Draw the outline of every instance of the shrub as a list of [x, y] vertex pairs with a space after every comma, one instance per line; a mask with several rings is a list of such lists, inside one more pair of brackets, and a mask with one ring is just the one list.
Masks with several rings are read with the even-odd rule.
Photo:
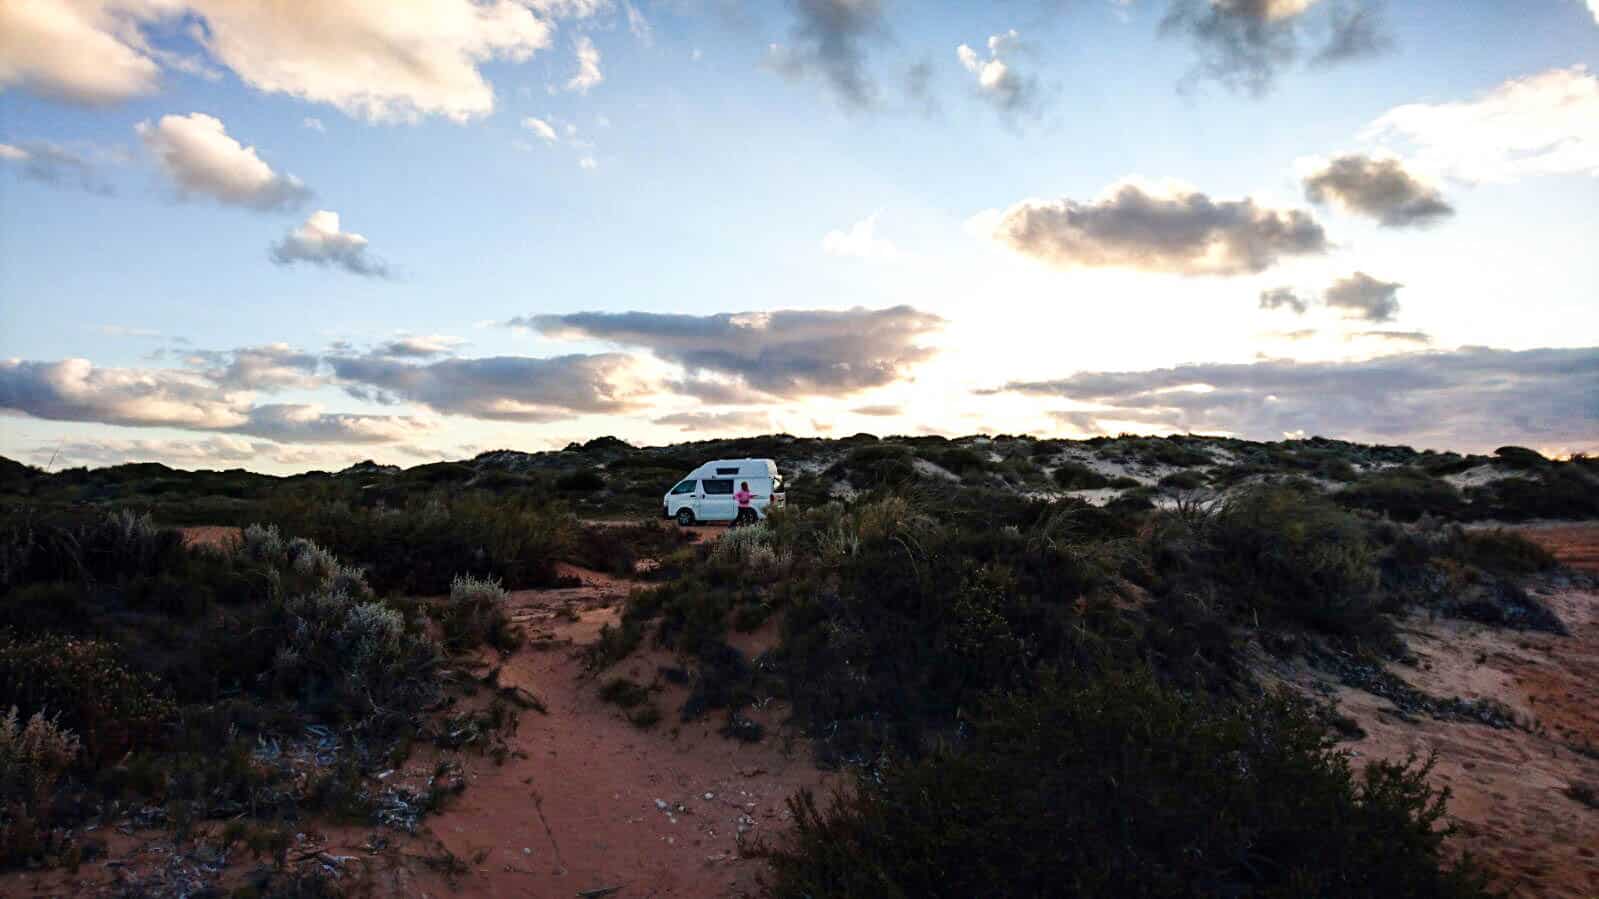
[[1159, 486], [1167, 490], [1187, 491], [1203, 488], [1207, 482], [1205, 477], [1201, 473], [1185, 470], [1181, 470], [1168, 475], [1160, 479]]
[[50, 847], [50, 800], [57, 782], [75, 761], [79, 753], [78, 737], [37, 711], [22, 725], [16, 705], [0, 718], [0, 867], [29, 860]]
[[346, 594], [325, 589], [288, 600], [284, 606], [291, 622], [284, 642], [278, 647], [274, 664], [276, 688], [302, 701], [312, 713], [336, 722], [356, 722], [381, 731], [420, 708], [437, 690], [433, 675], [439, 662], [436, 647], [426, 637], [409, 632], [400, 613], [379, 601], [361, 601]]
[[732, 529], [718, 541], [712, 553], [713, 560], [731, 566], [760, 583], [779, 576], [791, 566], [792, 558], [787, 550], [780, 550], [774, 546], [772, 533], [764, 523]]
[[1382, 471], [1363, 478], [1337, 494], [1338, 502], [1345, 506], [1384, 514], [1397, 521], [1412, 522], [1425, 515], [1454, 519], [1460, 517], [1465, 509], [1465, 503], [1459, 493], [1452, 485], [1421, 470], [1408, 468]]
[[48, 635], [26, 640], [0, 633], [0, 707], [20, 707], [25, 714], [35, 715], [48, 710], [55, 712], [63, 725], [83, 737], [90, 760], [107, 761], [153, 740], [161, 723], [176, 711], [156, 677], [129, 670], [120, 659], [116, 647], [103, 641]]
[[604, 701], [614, 704], [624, 709], [630, 709], [640, 705], [649, 699], [649, 689], [625, 677], [617, 677], [608, 681], [600, 690], [600, 698]]
[[1559, 562], [1548, 550], [1517, 532], [1496, 528], [1485, 530], [1458, 530], [1456, 538], [1463, 560], [1493, 572], [1517, 575], [1531, 574], [1555, 568]]
[[1494, 455], [1504, 464], [1517, 469], [1533, 469], [1541, 467], [1547, 464], [1549, 460], [1541, 454], [1535, 451], [1524, 447], [1511, 445], [1500, 447], [1494, 451]]
[[579, 469], [560, 476], [556, 481], [556, 488], [564, 492], [577, 493], [592, 493], [602, 489], [606, 486], [605, 478], [598, 472], [592, 469]]
[[1319, 494], [1288, 486], [1260, 485], [1246, 488], [1224, 501], [1204, 532], [1216, 556], [1215, 581], [1263, 618], [1306, 625], [1336, 634], [1359, 635], [1380, 631], [1375, 548], [1364, 523]]
[[457, 652], [487, 644], [503, 651], [514, 650], [521, 642], [521, 633], [511, 621], [506, 610], [507, 593], [497, 580], [477, 578], [471, 575], [458, 575], [452, 582], [449, 599], [441, 605], [438, 616], [443, 632], [445, 648]]
[[1054, 471], [1052, 476], [1056, 484], [1064, 490], [1082, 490], [1103, 488], [1111, 485], [1111, 479], [1085, 464], [1071, 460], [1063, 460]]
[[1375, 763], [1357, 777], [1323, 731], [1315, 711], [1283, 697], [1230, 706], [1159, 688], [1149, 677], [1129, 674], [1069, 686], [1047, 682], [1036, 695], [993, 698], [973, 725], [964, 751], [935, 753], [922, 761], [889, 765], [838, 794], [824, 811], [807, 792], [789, 801], [796, 826], [783, 844], [761, 849], [774, 873], [767, 894], [778, 899], [821, 896], [927, 897], [986, 896], [1169, 897], [1199, 895], [1362, 897], [1484, 897], [1482, 878], [1468, 863], [1450, 863], [1443, 854], [1445, 797], [1427, 786], [1428, 765]]
[[1467, 491], [1476, 517], [1512, 521], [1521, 521], [1540, 518], [1579, 519], [1599, 517], [1599, 480], [1585, 473], [1580, 466], [1568, 463], [1550, 465], [1530, 476], [1509, 477]]

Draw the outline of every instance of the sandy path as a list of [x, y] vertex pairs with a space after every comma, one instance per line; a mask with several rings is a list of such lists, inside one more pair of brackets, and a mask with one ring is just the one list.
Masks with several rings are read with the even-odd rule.
[[[675, 718], [687, 688], [662, 684], [656, 701], [666, 716], [651, 730], [641, 730], [596, 695], [602, 681], [621, 674], [646, 684], [657, 680], [657, 666], [672, 664], [662, 652], [640, 652], [595, 680], [584, 673], [577, 649], [617, 616], [617, 604], [632, 584], [585, 572], [590, 584], [570, 590], [520, 591], [511, 596], [516, 615], [546, 648], [521, 650], [504, 662], [500, 682], [529, 689], [544, 701], [548, 714], [524, 713], [519, 731], [510, 741], [514, 754], [502, 767], [480, 757], [468, 760], [468, 790], [441, 814], [428, 820], [428, 832], [459, 857], [476, 860], [458, 884], [465, 894], [489, 896], [573, 896], [580, 891], [620, 886], [622, 896], [707, 897], [751, 892], [763, 863], [738, 857], [740, 832], [750, 839], [780, 828], [788, 816], [783, 800], [800, 787], [824, 788], [829, 776], [815, 769], [806, 744], [785, 748], [780, 737], [769, 734], [760, 744], [743, 744], [718, 735], [719, 716], [687, 724]], [[771, 707], [751, 714], [772, 726], [781, 722], [782, 711]]]

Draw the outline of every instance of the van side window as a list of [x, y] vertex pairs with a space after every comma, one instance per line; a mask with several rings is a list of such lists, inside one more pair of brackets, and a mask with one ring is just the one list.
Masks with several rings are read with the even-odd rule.
[[671, 492], [672, 495], [679, 495], [688, 494], [694, 492], [695, 486], [695, 481], [691, 480], [687, 480], [677, 485]]
[[732, 495], [734, 492], [734, 482], [730, 479], [706, 479], [702, 481], [704, 489], [705, 495]]
[[719, 467], [715, 470], [718, 475], [733, 475], [735, 476], [739, 474], [739, 468], [735, 466], [736, 467]]

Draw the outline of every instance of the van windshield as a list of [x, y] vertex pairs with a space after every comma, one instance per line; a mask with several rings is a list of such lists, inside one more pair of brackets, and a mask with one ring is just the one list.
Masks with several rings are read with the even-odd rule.
[[693, 492], [695, 484], [694, 480], [687, 480], [677, 485], [671, 492], [672, 495], [680, 495]]

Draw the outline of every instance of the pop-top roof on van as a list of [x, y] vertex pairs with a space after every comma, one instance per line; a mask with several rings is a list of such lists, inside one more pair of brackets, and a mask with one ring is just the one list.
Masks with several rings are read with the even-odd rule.
[[725, 459], [706, 462], [693, 471], [690, 476], [709, 477], [773, 477], [776, 472], [775, 461], [768, 459]]

